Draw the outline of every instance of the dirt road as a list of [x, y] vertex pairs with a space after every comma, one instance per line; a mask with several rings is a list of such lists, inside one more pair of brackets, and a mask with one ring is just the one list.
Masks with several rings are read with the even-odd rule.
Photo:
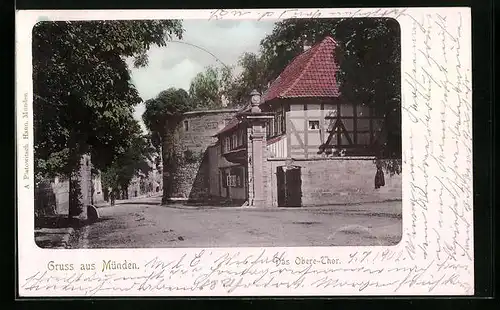
[[401, 201], [376, 204], [368, 204], [356, 206], [337, 206], [317, 208], [289, 209], [267, 209], [190, 207], [181, 205], [160, 206], [160, 197], [123, 201], [112, 207], [99, 208], [101, 219], [97, 222], [80, 229], [70, 247], [75, 248], [134, 248], [157, 247], [206, 247], [301, 246], [394, 245], [398, 243], [402, 234]]

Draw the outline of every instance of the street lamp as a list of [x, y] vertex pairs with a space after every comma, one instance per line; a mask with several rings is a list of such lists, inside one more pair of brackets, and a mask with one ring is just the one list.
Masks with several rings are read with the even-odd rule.
[[261, 112], [261, 108], [260, 110], [259, 106], [261, 102], [261, 95], [258, 91], [254, 89], [250, 94], [251, 100], [251, 106], [252, 104], [251, 112], [254, 113], [259, 113]]

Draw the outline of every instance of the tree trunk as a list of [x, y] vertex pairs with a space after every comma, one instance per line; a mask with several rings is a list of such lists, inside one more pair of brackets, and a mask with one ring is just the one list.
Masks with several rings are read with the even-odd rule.
[[110, 205], [113, 206], [115, 205], [116, 193], [114, 189], [111, 189], [110, 194]]
[[105, 186], [104, 185], [102, 189], [103, 193], [103, 197], [104, 201], [108, 202], [109, 200], [109, 192], [107, 187]]
[[[167, 169], [166, 164], [165, 147], [164, 145], [165, 141], [165, 137], [162, 137], [161, 141], [161, 152], [163, 169], [162, 174], [163, 183], [162, 188], [163, 186], [162, 200], [161, 204], [164, 205], [167, 203], [168, 196], [168, 192], [167, 188], [168, 180], [166, 174]], [[152, 184], [149, 184], [148, 192], [152, 192]]]
[[176, 140], [176, 127], [179, 122], [179, 118], [173, 117], [167, 121], [165, 125], [165, 129], [166, 133], [162, 137], [162, 151], [163, 173], [163, 187], [162, 204], [166, 204], [168, 200], [171, 196], [173, 191], [174, 178], [176, 169], [177, 169], [175, 148]]
[[90, 201], [91, 205], [94, 205], [94, 195], [95, 191], [94, 187], [94, 183], [92, 175], [91, 176], [90, 184], [91, 188], [91, 192]]

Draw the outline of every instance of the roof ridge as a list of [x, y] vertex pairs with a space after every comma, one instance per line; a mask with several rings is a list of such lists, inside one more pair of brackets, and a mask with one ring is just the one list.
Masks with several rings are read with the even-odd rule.
[[334, 39], [328, 36], [327, 36], [317, 45], [315, 50], [311, 52], [313, 52], [313, 54], [307, 62], [304, 68], [300, 73], [300, 74], [290, 86], [284, 91], [280, 94], [277, 94], [283, 96], [298, 83], [304, 74], [310, 66], [312, 62], [312, 61], [317, 54], [320, 49], [320, 48], [328, 38], [332, 40]]

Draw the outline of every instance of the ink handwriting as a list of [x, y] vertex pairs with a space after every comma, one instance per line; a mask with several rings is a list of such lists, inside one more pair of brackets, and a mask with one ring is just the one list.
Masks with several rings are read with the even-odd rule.
[[[411, 64], [403, 74], [403, 81], [411, 95], [403, 105], [403, 111], [412, 125], [408, 136], [409, 153], [406, 157], [409, 163], [409, 221], [405, 230], [405, 251], [410, 259], [429, 258], [431, 247], [436, 252], [431, 256], [448, 257], [452, 260], [458, 260], [461, 256], [471, 261], [471, 233], [472, 227], [471, 176], [472, 156], [470, 121], [471, 108], [470, 103], [470, 81], [464, 65], [462, 37], [463, 33], [462, 16], [451, 26], [449, 16], [442, 14], [426, 14], [419, 17], [412, 17], [411, 38], [409, 49]], [[449, 234], [441, 234], [437, 228], [449, 230]]]
[[[379, 251], [364, 251], [350, 254], [350, 258], [358, 257], [360, 264], [336, 266], [308, 264], [304, 265], [280, 265], [275, 263], [279, 260], [294, 261], [287, 251], [270, 253], [265, 250], [248, 255], [227, 252], [222, 254], [215, 255], [203, 250], [193, 255], [184, 254], [179, 259], [165, 260], [157, 257], [147, 262], [139, 269], [126, 275], [115, 272], [68, 272], [61, 275], [56, 275], [47, 271], [39, 271], [22, 280], [21, 287], [28, 291], [39, 291], [48, 292], [53, 291], [76, 292], [89, 296], [115, 294], [119, 292], [197, 292], [209, 290], [224, 293], [231, 293], [253, 288], [285, 288], [289, 289], [338, 287], [339, 288], [354, 288], [361, 292], [369, 288], [387, 288], [395, 292], [414, 287], [422, 287], [431, 293], [438, 285], [443, 286], [449, 285], [462, 286], [465, 291], [471, 290], [467, 283], [461, 279], [469, 270], [469, 265], [457, 262], [450, 256], [443, 260], [431, 260], [422, 267], [409, 262], [405, 264], [402, 259], [396, 268], [393, 263], [401, 259], [404, 252], [400, 250], [394, 251], [386, 249]], [[199, 264], [203, 260], [203, 267]]]

